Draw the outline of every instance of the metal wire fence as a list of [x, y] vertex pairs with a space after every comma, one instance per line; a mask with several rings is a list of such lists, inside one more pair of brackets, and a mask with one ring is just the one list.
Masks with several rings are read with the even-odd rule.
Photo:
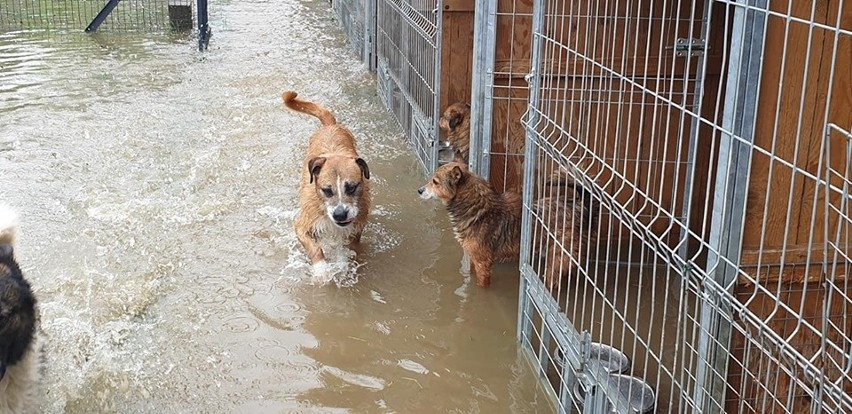
[[[107, 4], [107, 0], [0, 0], [0, 30], [6, 31], [15, 30], [84, 30]], [[104, 31], [163, 31], [171, 29], [175, 23], [174, 7], [190, 7], [196, 0], [124, 0], [117, 3], [114, 9], [98, 29]], [[192, 15], [188, 15], [189, 23], [185, 26], [192, 27]], [[170, 7], [172, 7], [172, 13], [170, 21]]]
[[442, 34], [442, 0], [377, 0], [376, 13], [376, 45], [378, 92], [383, 103], [390, 111], [408, 137], [414, 151], [426, 172], [430, 173], [436, 168], [438, 159], [438, 123], [440, 115], [440, 81], [441, 68], [440, 49]]
[[332, 0], [332, 7], [340, 22], [344, 36], [348, 44], [355, 54], [373, 70], [375, 69], [375, 50], [376, 10], [375, 12], [376, 2], [373, 0]]
[[841, 1], [649, 1], [494, 0], [477, 3], [472, 131], [483, 140], [472, 144], [471, 163], [498, 188], [524, 192], [524, 224], [519, 340], [556, 396], [558, 411], [799, 413], [804, 412], [851, 412], [852, 400], [852, 295], [850, 291], [852, 203], [852, 112], [852, 6]]

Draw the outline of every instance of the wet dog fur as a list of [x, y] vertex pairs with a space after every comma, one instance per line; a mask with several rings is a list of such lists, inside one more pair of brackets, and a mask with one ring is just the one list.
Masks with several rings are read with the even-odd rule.
[[448, 106], [443, 113], [439, 121], [439, 127], [444, 131], [447, 141], [454, 150], [455, 154], [454, 161], [465, 163], [469, 163], [470, 135], [470, 104], [465, 102], [458, 102]]
[[565, 171], [560, 169], [545, 179], [542, 191], [533, 208], [534, 213], [538, 218], [536, 224], [544, 227], [548, 230], [538, 229], [533, 244], [533, 253], [538, 252], [539, 274], [543, 276], [545, 282], [551, 290], [557, 289], [561, 284], [565, 275], [569, 274], [575, 264], [571, 259], [580, 260], [591, 242], [596, 238], [599, 205], [588, 191], [574, 181]]
[[37, 320], [36, 301], [29, 284], [24, 277], [14, 255], [14, 243], [17, 231], [17, 215], [6, 206], [0, 206], [0, 413], [19, 413], [35, 411], [38, 379], [38, 360], [35, 348], [35, 340]]
[[338, 124], [332, 113], [323, 107], [314, 103], [297, 99], [297, 92], [287, 91], [282, 96], [285, 106], [295, 111], [315, 116], [321, 121], [322, 126], [311, 136], [304, 160], [299, 191], [300, 213], [295, 222], [295, 231], [310, 260], [315, 278], [327, 278], [329, 270], [321, 244], [321, 239], [337, 241], [357, 247], [370, 210], [370, 173], [367, 163], [358, 155], [354, 136], [347, 128]]
[[449, 215], [457, 241], [471, 260], [472, 270], [475, 274], [478, 286], [487, 287], [490, 283], [493, 263], [497, 261], [517, 260], [520, 249], [521, 218], [521, 196], [513, 193], [497, 193], [489, 182], [470, 172], [465, 164], [457, 162], [451, 162], [438, 168], [429, 183], [419, 188], [418, 192], [423, 199], [438, 199], [443, 203]]

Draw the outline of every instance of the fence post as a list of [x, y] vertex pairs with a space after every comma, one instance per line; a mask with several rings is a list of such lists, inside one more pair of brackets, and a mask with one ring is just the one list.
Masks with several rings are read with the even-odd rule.
[[733, 299], [733, 289], [739, 269], [747, 194], [752, 156], [751, 147], [754, 135], [767, 18], [766, 14], [767, 0], [751, 0], [731, 6], [735, 7], [731, 35], [724, 108], [716, 179], [710, 236], [710, 249], [707, 262], [707, 273], [711, 279], [706, 281], [701, 304], [696, 382], [694, 397], [696, 408], [704, 413], [724, 412], [725, 392], [733, 321], [729, 303]]
[[118, 4], [121, 0], [109, 0], [108, 2], [100, 11], [88, 26], [85, 30], [85, 32], [91, 32], [96, 31], [99, 27]]
[[[540, 73], [541, 61], [542, 35], [544, 27], [546, 5], [545, 0], [534, 0], [532, 26], [533, 44], [530, 73], [526, 76], [529, 84], [529, 99], [524, 121], [525, 131], [525, 140], [523, 200], [524, 205], [531, 205], [534, 195], [534, 189], [536, 165], [535, 126], [538, 121], [537, 110], [541, 93], [541, 77]], [[518, 342], [530, 336], [532, 328], [531, 324], [523, 315], [532, 311], [532, 305], [527, 291], [529, 287], [526, 273], [522, 271], [521, 276], [519, 290]], [[521, 249], [519, 264], [521, 268], [530, 262], [532, 243], [532, 211], [528, 208], [523, 208], [522, 220]], [[490, 133], [488, 139], [490, 143]]]
[[438, 156], [440, 148], [439, 142], [440, 136], [441, 97], [442, 61], [443, 37], [443, 16], [444, 4], [443, 0], [438, 0], [434, 11], [436, 32], [434, 41], [435, 43], [435, 49], [433, 82], [434, 88], [432, 116], [431, 135], [430, 157], [429, 174], [433, 173], [438, 168]]
[[494, 66], [496, 47], [496, 22], [497, 0], [477, 0], [474, 17], [473, 79], [471, 95], [471, 136], [469, 154], [470, 169], [482, 177], [488, 177], [490, 168], [490, 150], [492, 134], [493, 100]]
[[197, 4], [198, 34], [198, 47], [199, 51], [204, 51], [207, 49], [211, 32], [208, 22], [208, 13], [207, 0], [197, 0]]

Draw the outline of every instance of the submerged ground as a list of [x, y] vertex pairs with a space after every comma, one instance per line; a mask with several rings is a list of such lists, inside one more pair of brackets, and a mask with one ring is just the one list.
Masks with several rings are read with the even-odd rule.
[[[419, 200], [415, 191], [425, 180], [400, 131], [376, 98], [374, 79], [346, 48], [327, 1], [215, 2], [210, 6], [214, 36], [208, 53], [195, 52], [192, 38], [120, 34], [0, 33], [0, 199], [16, 207], [23, 217], [17, 255], [40, 300], [41, 338], [46, 358], [43, 386], [45, 412], [479, 412], [547, 412], [551, 410], [525, 360], [516, 352], [517, 265], [500, 265], [490, 289], [479, 289], [460, 273], [461, 254], [440, 206]], [[314, 286], [309, 283], [308, 266], [292, 232], [299, 168], [308, 135], [319, 125], [315, 119], [283, 110], [279, 95], [288, 88], [327, 106], [354, 131], [373, 175], [375, 205], [356, 279], [345, 280], [342, 286]]]

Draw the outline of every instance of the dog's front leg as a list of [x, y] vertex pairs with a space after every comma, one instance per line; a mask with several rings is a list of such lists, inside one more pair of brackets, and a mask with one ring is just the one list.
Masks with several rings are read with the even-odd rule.
[[329, 281], [331, 277], [331, 271], [325, 259], [325, 256], [319, 243], [315, 236], [309, 231], [297, 231], [297, 238], [303, 246], [312, 265], [312, 274], [315, 283], [325, 283]]
[[471, 255], [471, 260], [472, 270], [475, 272], [477, 280], [477, 286], [484, 287], [488, 287], [490, 283], [493, 261], [490, 257], [475, 256]]
[[362, 233], [363, 232], [359, 231], [353, 235], [350, 239], [349, 244], [350, 249], [355, 252], [357, 256], [361, 256], [363, 252], [361, 241]]

